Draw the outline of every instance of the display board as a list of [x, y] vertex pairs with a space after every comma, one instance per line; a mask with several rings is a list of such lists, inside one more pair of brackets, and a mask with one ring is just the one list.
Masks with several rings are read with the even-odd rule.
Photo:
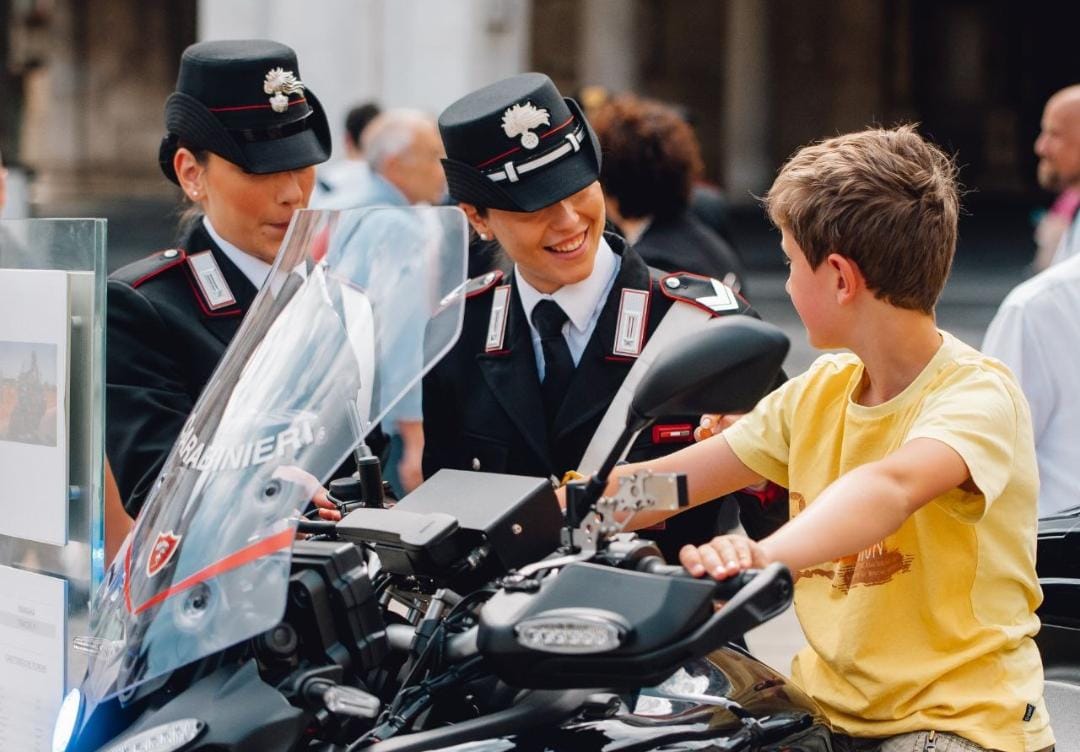
[[104, 406], [105, 221], [89, 219], [0, 220], [0, 479], [0, 593], [4, 594], [0, 608], [0, 749], [50, 750], [52, 724], [66, 689], [79, 681], [86, 667], [85, 657], [73, 649], [74, 638], [90, 632], [89, 599], [104, 575], [103, 518]]

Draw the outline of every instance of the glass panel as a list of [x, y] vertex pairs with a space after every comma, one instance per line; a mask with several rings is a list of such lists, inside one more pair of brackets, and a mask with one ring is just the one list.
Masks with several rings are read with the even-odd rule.
[[[0, 465], [8, 463], [0, 490], [0, 566], [24, 571], [2, 570], [8, 587], [0, 609], [0, 629], [6, 628], [0, 686], [0, 714], [15, 715], [15, 723], [6, 726], [4, 746], [26, 748], [40, 731], [46, 749], [64, 688], [78, 683], [86, 669], [86, 657], [72, 650], [70, 637], [90, 630], [89, 596], [102, 584], [104, 574], [103, 511], [105, 220], [88, 219], [0, 220], [0, 287], [8, 291], [0, 301]], [[40, 661], [19, 651], [39, 648]], [[48, 469], [35, 479], [32, 473], [38, 467]], [[55, 580], [35, 580], [33, 575], [47, 575]], [[50, 655], [64, 656], [60, 667]], [[38, 290], [52, 297], [34, 299]]]

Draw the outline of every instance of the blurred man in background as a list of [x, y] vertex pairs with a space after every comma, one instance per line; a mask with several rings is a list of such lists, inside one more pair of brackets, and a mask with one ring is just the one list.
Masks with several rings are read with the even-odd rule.
[[1036, 269], [1040, 270], [1080, 253], [1080, 227], [1078, 221], [1077, 203], [1068, 198], [1080, 189], [1080, 83], [1059, 90], [1048, 101], [1044, 109], [1040, 134], [1035, 143], [1035, 152], [1039, 158], [1037, 177], [1041, 188], [1064, 195], [1068, 208], [1067, 215], [1060, 219], [1064, 229], [1048, 263], [1043, 259], [1036, 258]]
[[362, 148], [362, 136], [365, 129], [381, 113], [381, 108], [374, 102], [366, 102], [350, 109], [346, 117], [344, 138], [345, 152], [345, 160], [331, 163], [320, 169], [312, 199], [312, 206], [318, 206], [320, 201], [327, 199], [339, 191], [346, 190], [355, 182], [366, 180], [369, 170]]
[[[1080, 234], [1080, 222], [1074, 215], [1056, 250], [1049, 268], [1015, 288], [1005, 299], [987, 330], [982, 351], [1005, 362], [1018, 378], [1030, 406], [1040, 478], [1039, 512], [1042, 517], [1073, 507], [1080, 501], [1080, 399], [1076, 375], [1080, 370]], [[1041, 186], [1050, 190], [1080, 189], [1080, 85], [1071, 86], [1056, 93], [1045, 106], [1041, 132], [1034, 148], [1039, 157], [1038, 178]]]
[[[444, 152], [435, 121], [431, 116], [411, 109], [391, 109], [375, 117], [364, 130], [360, 145], [368, 169], [364, 175], [355, 174], [348, 186], [313, 201], [313, 207], [340, 209], [380, 206], [432, 205], [441, 203], [446, 192], [446, 181], [441, 162]], [[386, 476], [399, 496], [409, 492], [422, 482], [423, 425], [421, 388], [417, 384], [384, 418], [382, 426], [390, 441], [389, 455], [385, 464]]]
[[365, 174], [356, 173], [350, 183], [328, 195], [313, 199], [312, 207], [340, 209], [380, 205], [401, 206], [421, 204], [435, 205], [441, 203], [446, 193], [446, 183], [440, 160], [444, 154], [434, 119], [425, 113], [408, 109], [393, 109], [380, 114], [365, 128], [361, 141], [361, 146], [367, 168]]

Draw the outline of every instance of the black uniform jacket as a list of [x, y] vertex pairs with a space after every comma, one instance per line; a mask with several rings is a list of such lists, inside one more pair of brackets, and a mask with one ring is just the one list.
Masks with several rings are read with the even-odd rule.
[[[200, 222], [177, 249], [159, 252], [117, 270], [108, 280], [106, 349], [106, 449], [126, 510], [133, 516], [138, 513], [184, 423], [256, 295], [257, 289], [214, 243]], [[214, 309], [201, 290], [187, 257], [205, 250], [210, 250], [235, 298], [235, 303]]]
[[[575, 469], [609, 405], [635, 360], [613, 353], [623, 289], [650, 291], [646, 329], [650, 337], [675, 300], [666, 294], [658, 272], [651, 271], [644, 261], [616, 235], [605, 235], [611, 248], [623, 258], [619, 272], [591, 337], [579, 361], [565, 399], [553, 423], [551, 434], [547, 431], [533, 345], [516, 284], [512, 284], [511, 299], [502, 350], [485, 352], [494, 283], [467, 300], [461, 337], [450, 353], [428, 374], [423, 385], [425, 445], [423, 463], [425, 478], [444, 468], [561, 478], [565, 471]], [[628, 455], [629, 462], [665, 455], [688, 444], [699, 416], [673, 416], [642, 432]], [[668, 522], [669, 556], [681, 543], [706, 540], [716, 533], [718, 504], [708, 504], [680, 515]], [[685, 426], [687, 432], [674, 442], [653, 440], [664, 426]]]

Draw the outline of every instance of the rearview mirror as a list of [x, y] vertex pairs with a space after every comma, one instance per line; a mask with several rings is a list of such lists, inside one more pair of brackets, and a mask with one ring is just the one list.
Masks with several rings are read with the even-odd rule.
[[571, 484], [567, 497], [567, 526], [572, 528], [578, 525], [602, 494], [612, 470], [637, 433], [663, 415], [698, 415], [704, 413], [741, 413], [750, 411], [759, 400], [773, 389], [790, 345], [787, 336], [777, 327], [746, 316], [731, 316], [712, 320], [702, 329], [666, 345], [635, 389], [624, 429], [600, 467], [585, 484]]
[[761, 398], [772, 390], [790, 346], [787, 336], [777, 327], [747, 316], [733, 316], [715, 319], [705, 329], [672, 343], [664, 350], [636, 388], [630, 410], [630, 422], [642, 425], [664, 415], [715, 413], [744, 413], [752, 409]]

